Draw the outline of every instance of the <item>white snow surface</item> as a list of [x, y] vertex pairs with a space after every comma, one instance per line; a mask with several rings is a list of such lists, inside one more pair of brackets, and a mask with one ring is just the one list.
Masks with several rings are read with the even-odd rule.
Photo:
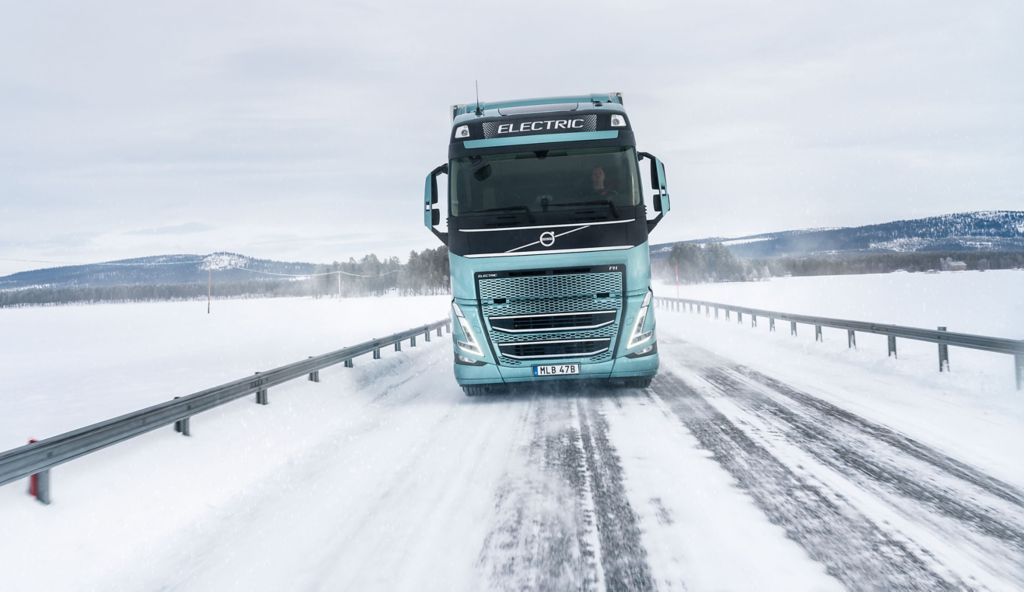
[[984, 272], [976, 271], [926, 273], [899, 272], [884, 274], [845, 275], [772, 278], [764, 281], [711, 283], [690, 285], [655, 284], [656, 295], [696, 299], [783, 312], [935, 329], [945, 325], [949, 331], [972, 333], [1024, 340], [1024, 308], [1021, 303], [1024, 292], [1024, 270], [993, 270]]
[[5, 377], [5, 394], [0, 396], [0, 451], [24, 444], [28, 438], [41, 439], [249, 375], [446, 317], [449, 296], [420, 298], [354, 298], [341, 300], [328, 298], [233, 299], [214, 301], [208, 315], [206, 301], [81, 305], [0, 309], [0, 335], [4, 341], [0, 369]]
[[248, 258], [243, 256], [227, 253], [214, 253], [203, 258], [201, 268], [205, 270], [210, 270], [215, 271], [236, 268], [245, 268], [249, 262]]
[[[353, 369], [324, 369], [319, 385], [301, 379], [269, 390], [270, 406], [256, 406], [249, 397], [192, 418], [189, 439], [165, 428], [53, 469], [53, 505], [43, 507], [26, 496], [23, 482], [0, 488], [0, 589], [93, 590], [468, 590], [493, 589], [836, 590], [851, 582], [835, 565], [898, 546], [920, 557], [925, 574], [956, 586], [1007, 590], [1024, 584], [1021, 550], [944, 514], [928, 492], [919, 500], [846, 466], [793, 426], [829, 418], [778, 391], [747, 381], [743, 372], [756, 371], [1015, 486], [1024, 489], [1024, 411], [1005, 356], [952, 352], [954, 373], [936, 373], [933, 348], [901, 343], [899, 360], [885, 358], [885, 346], [864, 337], [853, 351], [836, 334], [817, 344], [805, 329], [798, 337], [730, 322], [658, 308], [657, 313], [662, 373], [648, 390], [524, 389], [504, 396], [466, 398], [453, 380], [451, 342], [447, 337], [372, 361], [364, 355]], [[216, 300], [211, 316], [196, 302], [0, 309], [4, 372], [15, 379], [0, 398], [0, 450], [103, 419], [282, 364], [447, 316], [449, 296], [415, 298]], [[893, 463], [914, 482], [988, 508], [1006, 523], [1024, 523], [1024, 511], [981, 486], [967, 485], [841, 422], [821, 424], [820, 438], [844, 437], [878, 467]], [[815, 512], [823, 504], [841, 509], [833, 519], [859, 526], [839, 540], [815, 543]], [[816, 313], [846, 316], [860, 303], [838, 295], [864, 294], [878, 279], [862, 276], [861, 288], [835, 291]], [[943, 302], [943, 321], [985, 329], [984, 316]], [[725, 421], [750, 442], [735, 449], [710, 446]], [[875, 572], [899, 580], [884, 563], [853, 576], [867, 588]], [[792, 406], [792, 419], [757, 411], [771, 402]], [[717, 371], [737, 379], [735, 393], [709, 382]], [[882, 542], [864, 537], [864, 528], [888, 533]], [[990, 309], [1000, 314], [1013, 307], [993, 297]], [[673, 391], [675, 379], [691, 391]]]

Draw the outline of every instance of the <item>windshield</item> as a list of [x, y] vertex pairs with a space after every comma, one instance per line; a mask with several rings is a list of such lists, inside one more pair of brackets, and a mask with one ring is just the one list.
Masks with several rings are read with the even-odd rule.
[[537, 150], [525, 152], [463, 157], [452, 161], [451, 214], [475, 225], [475, 218], [480, 218], [479, 225], [513, 225], [538, 222], [610, 220], [632, 218], [641, 199], [636, 154], [632, 146], [573, 150]]

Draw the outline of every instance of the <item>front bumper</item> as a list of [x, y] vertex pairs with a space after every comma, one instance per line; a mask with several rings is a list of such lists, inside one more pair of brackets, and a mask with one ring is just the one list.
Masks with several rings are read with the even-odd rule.
[[[577, 375], [542, 377], [533, 376], [533, 365], [526, 365], [515, 367], [502, 366], [486, 363], [479, 365], [455, 364], [454, 370], [457, 383], [462, 385], [500, 384], [530, 382], [578, 380], [596, 380], [654, 376], [657, 372], [659, 365], [658, 353], [633, 358], [622, 356], [606, 362], [594, 363], [581, 363], [581, 373]], [[557, 363], [571, 363], [568, 359]]]

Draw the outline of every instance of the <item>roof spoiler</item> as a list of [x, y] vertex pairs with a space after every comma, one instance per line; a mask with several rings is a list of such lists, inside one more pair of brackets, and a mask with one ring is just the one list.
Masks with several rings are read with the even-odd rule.
[[[579, 103], [590, 103], [594, 105], [600, 105], [606, 103], [612, 103], [623, 105], [622, 93], [618, 92], [602, 93], [525, 99], [483, 102], [479, 104], [482, 110], [516, 107], [523, 107], [554, 104]], [[452, 118], [465, 114], [474, 113], [477, 107], [477, 102], [453, 105], [451, 109]]]

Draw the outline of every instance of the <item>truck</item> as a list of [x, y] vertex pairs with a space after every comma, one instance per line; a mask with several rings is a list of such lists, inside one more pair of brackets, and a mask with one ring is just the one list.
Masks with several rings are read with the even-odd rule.
[[[651, 154], [637, 151], [633, 130], [620, 92], [453, 105], [447, 162], [433, 169], [426, 177], [424, 192], [424, 225], [448, 247], [452, 296], [451, 308], [455, 379], [469, 397], [505, 389], [509, 384], [540, 381], [597, 380], [643, 388], [649, 385], [659, 366], [648, 236], [671, 208], [663, 163]], [[437, 181], [442, 174], [447, 176], [447, 225], [442, 231]], [[649, 162], [650, 197], [644, 198], [641, 162]]]

